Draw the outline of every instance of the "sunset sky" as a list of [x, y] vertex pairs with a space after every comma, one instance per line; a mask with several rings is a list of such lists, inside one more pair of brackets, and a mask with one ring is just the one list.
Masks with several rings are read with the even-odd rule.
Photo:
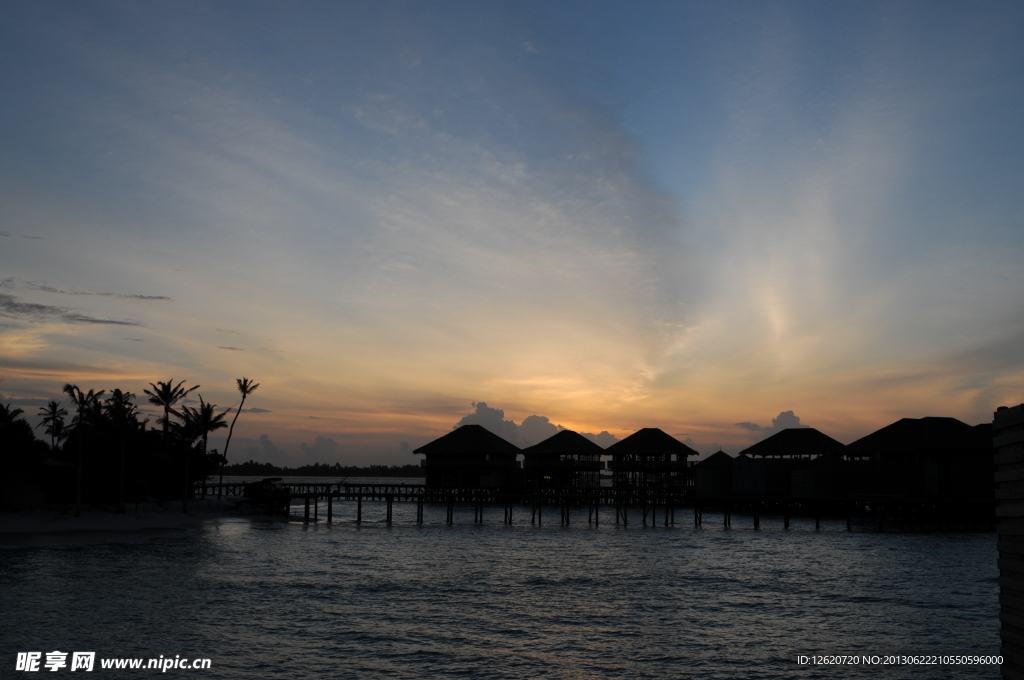
[[160, 3], [5, 2], [0, 30], [0, 399], [32, 415], [68, 381], [86, 389], [141, 391], [156, 380], [186, 380], [223, 409], [238, 402], [233, 380], [244, 375], [262, 384], [247, 402], [228, 455], [273, 462], [416, 463], [410, 452], [475, 412], [520, 423], [533, 414], [578, 431], [624, 436], [641, 427], [660, 427], [704, 452], [747, 447], [784, 412], [847, 443], [901, 417], [952, 416], [972, 424], [989, 420], [996, 406], [1024, 402], [1024, 9], [1022, 3], [761, 2], [588, 2]]

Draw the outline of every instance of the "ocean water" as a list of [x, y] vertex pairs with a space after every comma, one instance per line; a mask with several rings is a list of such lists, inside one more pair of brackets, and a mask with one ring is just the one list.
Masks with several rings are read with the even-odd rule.
[[[612, 510], [603, 512], [599, 529], [587, 525], [586, 509], [574, 514], [568, 527], [559, 526], [558, 511], [545, 513], [543, 526], [530, 525], [529, 508], [516, 508], [515, 525], [503, 526], [501, 508], [488, 508], [483, 526], [472, 523], [472, 507], [458, 508], [454, 526], [444, 524], [444, 506], [427, 506], [424, 526], [415, 525], [413, 504], [396, 504], [394, 525], [384, 524], [384, 504], [364, 503], [362, 525], [355, 525], [352, 504], [338, 504], [333, 525], [232, 517], [206, 523], [200, 531], [127, 542], [0, 550], [0, 643], [4, 649], [0, 677], [33, 677], [13, 670], [17, 651], [95, 651], [98, 657], [210, 657], [210, 670], [168, 670], [163, 677], [280, 678], [998, 678], [999, 667], [850, 665], [842, 668], [798, 664], [798, 655], [997, 655], [999, 651], [995, 534], [877, 532], [865, 525], [847, 533], [844, 521], [825, 521], [817, 532], [812, 521], [797, 520], [785, 531], [780, 518], [765, 517], [756, 532], [749, 517], [734, 515], [732, 529], [721, 527], [721, 516], [706, 512], [703, 529], [693, 529], [692, 513], [677, 511], [675, 528], [641, 527], [634, 512], [628, 528], [616, 527]], [[152, 677], [155, 671], [99, 669], [97, 677]]]

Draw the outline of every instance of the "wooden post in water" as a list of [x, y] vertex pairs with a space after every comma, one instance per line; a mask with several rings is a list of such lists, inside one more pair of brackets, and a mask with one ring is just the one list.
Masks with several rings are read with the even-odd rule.
[[314, 516], [313, 518], [314, 522], [318, 522], [318, 506], [319, 496], [316, 490], [316, 487], [314, 487]]
[[327, 523], [332, 523], [332, 515], [333, 501], [332, 503], [333, 496], [330, 490], [327, 495]]
[[417, 524], [423, 524], [424, 505], [423, 492], [418, 495], [417, 502]]
[[310, 519], [310, 509], [309, 496], [307, 493], [304, 497], [304, 522], [308, 523]]
[[393, 510], [393, 496], [389, 494], [386, 497], [386, 522], [389, 526], [392, 524]]
[[784, 507], [784, 529], [790, 529], [790, 505], [788, 501]]
[[362, 507], [362, 495], [361, 490], [357, 495], [357, 524], [361, 523]]

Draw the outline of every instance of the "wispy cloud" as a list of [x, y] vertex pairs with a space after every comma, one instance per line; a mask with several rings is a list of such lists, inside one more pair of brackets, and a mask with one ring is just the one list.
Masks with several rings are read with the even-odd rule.
[[50, 293], [75, 296], [91, 296], [160, 301], [172, 301], [171, 297], [165, 296], [134, 294], [126, 294], [107, 292], [93, 292], [74, 290], [65, 290], [49, 285], [44, 282], [26, 281], [19, 281], [13, 278], [7, 278], [0, 282], [0, 287], [12, 289], [19, 289], [32, 290]]
[[56, 306], [23, 302], [10, 295], [0, 293], [0, 315], [31, 320], [36, 320], [55, 317], [69, 323], [77, 323], [124, 326], [141, 326], [139, 322], [132, 321], [102, 318]]
[[[375, 428], [410, 441], [451, 427], [474, 394], [505, 407], [500, 420], [546, 432], [557, 425], [617, 435], [651, 424], [732, 446], [764, 430], [755, 415], [791, 409], [833, 435], [868, 428], [913, 407], [976, 419], [1020, 390], [1021, 360], [1020, 191], [1004, 186], [1019, 176], [1018, 94], [986, 74], [1019, 70], [1019, 49], [996, 41], [974, 50], [985, 30], [959, 31], [948, 9], [925, 28], [905, 11], [831, 7], [822, 14], [859, 17], [841, 37], [819, 16], [775, 6], [738, 12], [727, 4], [695, 15], [690, 5], [596, 8], [586, 23], [557, 3], [524, 11], [513, 5], [349, 7], [328, 15], [263, 5], [241, 24], [230, 11], [198, 21], [193, 10], [152, 5], [113, 25], [87, 4], [68, 9], [74, 20], [56, 24], [30, 3], [9, 11], [0, 34], [39, 69], [6, 114], [25, 131], [2, 155], [20, 185], [3, 184], [0, 313], [26, 327], [4, 326], [0, 355], [31, 381], [60, 369], [115, 376], [128, 363], [181, 376], [204, 366], [203, 384], [222, 384], [227, 404], [237, 375], [260, 375], [267, 413], [259, 427], [292, 450], [326, 435], [294, 424], [338, 423], [329, 436], [345, 448], [345, 433]], [[303, 39], [270, 43], [256, 37], [284, 21]], [[102, 325], [146, 325], [154, 334], [128, 340]], [[968, 13], [973, 27], [996, 23], [1002, 9]], [[38, 245], [13, 236], [47, 233], [45, 260]], [[248, 348], [217, 345], [228, 332]], [[969, 202], [961, 187], [985, 182]], [[69, 131], [56, 145], [52, 129]]]

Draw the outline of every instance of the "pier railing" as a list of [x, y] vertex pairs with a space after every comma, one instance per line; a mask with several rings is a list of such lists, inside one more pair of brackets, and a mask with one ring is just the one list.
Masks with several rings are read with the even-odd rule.
[[[542, 523], [543, 514], [557, 508], [563, 524], [569, 524], [570, 508], [587, 513], [588, 523], [598, 524], [601, 508], [614, 508], [616, 524], [628, 525], [631, 517], [644, 523], [675, 525], [676, 509], [692, 508], [694, 526], [702, 526], [705, 511], [721, 512], [725, 527], [731, 526], [733, 513], [752, 515], [754, 529], [760, 528], [762, 516], [780, 516], [784, 527], [789, 528], [791, 516], [813, 517], [818, 528], [822, 517], [845, 517], [849, 529], [854, 518], [876, 522], [880, 531], [884, 526], [950, 528], [957, 526], [983, 526], [994, 513], [993, 499], [952, 499], [875, 496], [853, 496], [831, 499], [805, 499], [791, 497], [735, 496], [716, 498], [697, 497], [692, 487], [644, 488], [603, 487], [561, 489], [512, 487], [449, 488], [400, 483], [368, 483], [336, 482], [281, 483], [291, 496], [284, 509], [290, 517], [295, 502], [302, 503], [304, 520], [320, 521], [320, 503], [326, 503], [326, 521], [332, 521], [335, 503], [354, 503], [356, 522], [362, 521], [363, 502], [386, 503], [386, 522], [391, 524], [395, 502], [416, 504], [416, 522], [423, 523], [425, 504], [443, 504], [446, 508], [446, 521], [452, 524], [456, 506], [473, 505], [475, 523], [483, 523], [484, 507], [503, 506], [505, 523], [512, 524], [513, 507], [529, 507], [531, 523]], [[243, 502], [244, 483], [206, 484], [206, 494], [220, 492], [229, 500]]]

